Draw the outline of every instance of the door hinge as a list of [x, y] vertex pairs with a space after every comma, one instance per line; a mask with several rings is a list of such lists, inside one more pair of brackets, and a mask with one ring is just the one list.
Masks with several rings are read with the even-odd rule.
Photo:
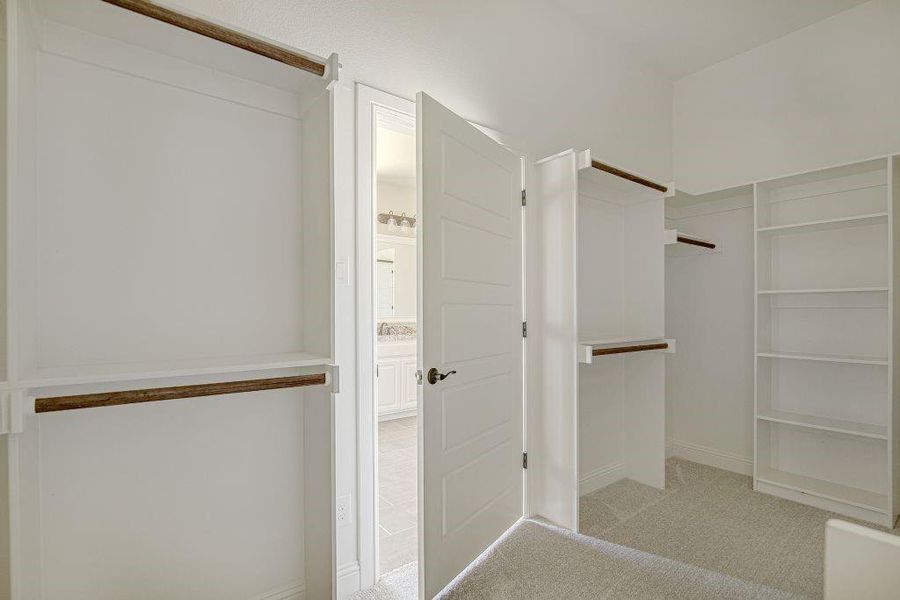
[[524, 188], [521, 193], [521, 202], [523, 207], [526, 206], [526, 191]]
[[522, 457], [522, 468], [527, 470], [528, 466], [528, 457], [527, 452], [523, 452]]
[[527, 322], [523, 322], [522, 325], [522, 336], [523, 338], [527, 338]]

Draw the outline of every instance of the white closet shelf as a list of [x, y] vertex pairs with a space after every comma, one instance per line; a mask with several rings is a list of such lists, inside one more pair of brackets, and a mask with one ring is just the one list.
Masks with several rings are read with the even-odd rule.
[[764, 227], [755, 230], [762, 235], [766, 234], [771, 235], [797, 233], [806, 233], [836, 229], [886, 224], [888, 220], [888, 213], [873, 213], [864, 215], [832, 219], [812, 221], [793, 224]]
[[108, 383], [209, 375], [256, 373], [289, 369], [326, 367], [333, 362], [331, 358], [317, 355], [302, 353], [285, 353], [281, 354], [170, 361], [150, 363], [132, 363], [93, 365], [73, 367], [41, 368], [30, 377], [24, 377], [21, 386], [31, 388], [39, 388], [98, 383]]
[[856, 186], [844, 187], [837, 189], [816, 193], [798, 195], [778, 198], [770, 200], [769, 204], [775, 204], [783, 202], [789, 202], [807, 199], [811, 199], [840, 194], [871, 189], [885, 188], [887, 183], [876, 183], [876, 184]]
[[757, 482], [764, 483], [850, 505], [884, 514], [889, 514], [889, 501], [887, 495], [823, 480], [769, 468], [760, 468], [757, 473]]
[[802, 414], [775, 410], [766, 410], [760, 409], [756, 417], [760, 420], [796, 426], [869, 438], [886, 440], [888, 436], [888, 426], [875, 425]]
[[789, 289], [779, 290], [775, 289], [763, 290], [758, 290], [758, 294], [762, 295], [795, 294], [821, 294], [844, 293], [866, 293], [889, 292], [889, 287], [858, 287], [854, 288], [830, 288], [808, 289]]
[[589, 195], [596, 194], [614, 198], [613, 203], [624, 206], [631, 205], [658, 198], [667, 191], [667, 187], [638, 175], [611, 165], [591, 156], [590, 150], [583, 150], [576, 153], [576, 163], [581, 190]]
[[[676, 347], [676, 339], [666, 338], [652, 338], [619, 337], [615, 338], [602, 338], [579, 341], [578, 348], [579, 363], [592, 364], [596, 357], [607, 355], [654, 352], [675, 353]], [[597, 350], [602, 354], [594, 355]]]
[[756, 353], [757, 357], [780, 359], [799, 360], [840, 363], [855, 364], [881, 365], [888, 366], [888, 361], [887, 357], [879, 357], [852, 355], [826, 354], [800, 353], [784, 352], [761, 351]]
[[696, 236], [680, 232], [674, 229], [665, 230], [665, 252], [667, 257], [676, 257], [695, 256], [722, 252], [716, 243]]

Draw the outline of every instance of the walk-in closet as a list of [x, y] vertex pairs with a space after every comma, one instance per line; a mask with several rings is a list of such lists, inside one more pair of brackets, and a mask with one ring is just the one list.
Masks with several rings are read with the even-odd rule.
[[478, 3], [298, 0], [0, 0], [0, 600], [416, 600], [449, 599], [895, 600], [900, 586], [900, 358], [897, 228], [900, 224], [900, 0], [769, 1], [547, 0]]
[[139, 0], [7, 0], [6, 9], [9, 62], [8, 167], [3, 425], [9, 436], [11, 585], [15, 598], [126, 598], [148, 585], [157, 597], [251, 596], [264, 589], [329, 598], [333, 585], [333, 558], [332, 491], [332, 395], [339, 380], [332, 356], [332, 84], [338, 77], [337, 57], [321, 58], [189, 14]]

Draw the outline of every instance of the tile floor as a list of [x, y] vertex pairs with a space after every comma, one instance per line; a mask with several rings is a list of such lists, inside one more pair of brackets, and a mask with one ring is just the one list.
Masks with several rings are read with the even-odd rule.
[[379, 491], [380, 573], [384, 574], [417, 560], [417, 486], [416, 463], [417, 458], [416, 431], [416, 417], [409, 417], [379, 423]]

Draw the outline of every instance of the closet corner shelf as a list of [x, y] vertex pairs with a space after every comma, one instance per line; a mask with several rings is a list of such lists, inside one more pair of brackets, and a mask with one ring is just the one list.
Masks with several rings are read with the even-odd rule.
[[676, 340], [669, 338], [629, 338], [605, 338], [580, 341], [578, 345], [578, 355], [580, 363], [591, 364], [599, 357], [642, 352], [663, 352], [672, 355], [676, 350]]
[[869, 356], [826, 354], [800, 353], [788, 352], [760, 351], [756, 353], [757, 357], [778, 359], [799, 360], [853, 364], [876, 365], [887, 366], [889, 363], [887, 358]]
[[888, 213], [873, 213], [869, 214], [834, 219], [820, 220], [793, 224], [762, 227], [756, 230], [759, 235], [772, 235], [798, 233], [807, 233], [852, 227], [857, 227], [886, 224], [888, 220]]
[[695, 236], [682, 233], [674, 229], [665, 230], [665, 242], [666, 247], [665, 251], [667, 257], [676, 257], [695, 256], [721, 252], [721, 249], [714, 242]]
[[775, 289], [765, 290], [758, 290], [756, 294], [763, 295], [779, 295], [802, 294], [828, 294], [851, 293], [884, 293], [889, 291], [889, 287], [857, 287], [855, 288], [831, 288], [809, 289], [789, 289], [779, 290]]
[[82, 385], [135, 382], [157, 379], [165, 379], [203, 376], [264, 374], [287, 370], [296, 370], [330, 372], [332, 359], [328, 357], [298, 352], [290, 353], [157, 362], [93, 365], [78, 367], [40, 368], [32, 376], [23, 378], [22, 387], [32, 389]]
[[887, 495], [823, 480], [769, 468], [759, 470], [756, 479], [757, 483], [762, 483], [817, 497], [884, 514], [889, 513], [889, 500]]
[[622, 196], [617, 203], [625, 205], [630, 205], [657, 198], [662, 199], [668, 188], [658, 183], [603, 162], [591, 156], [590, 150], [576, 151], [576, 167], [581, 181], [595, 191], [610, 191]]
[[776, 410], [767, 409], [758, 411], [757, 418], [760, 420], [794, 426], [875, 439], [888, 440], [888, 430], [887, 426], [876, 425], [802, 414]]

